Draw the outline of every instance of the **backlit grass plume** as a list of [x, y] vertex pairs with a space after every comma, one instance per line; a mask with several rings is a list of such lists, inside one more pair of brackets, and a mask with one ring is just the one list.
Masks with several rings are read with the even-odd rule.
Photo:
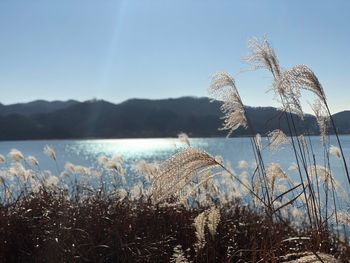
[[281, 102], [283, 111], [292, 112], [297, 114], [301, 117], [303, 117], [303, 113], [301, 105], [300, 100], [301, 95], [299, 86], [291, 85], [289, 84], [296, 81], [290, 78], [295, 75], [292, 74], [298, 72], [295, 70], [284, 72], [280, 66], [277, 56], [269, 41], [265, 37], [260, 41], [256, 38], [254, 38], [249, 41], [250, 54], [243, 59], [251, 65], [253, 70], [260, 69], [266, 69], [272, 73], [274, 79], [273, 84], [273, 89], [275, 93], [277, 100]]
[[45, 154], [51, 158], [56, 161], [56, 153], [54, 149], [48, 145], [45, 145], [44, 149], [43, 150]]
[[180, 190], [193, 179], [197, 176], [205, 174], [209, 170], [220, 165], [214, 157], [203, 151], [195, 148], [190, 147], [185, 150], [176, 154], [166, 161], [160, 166], [159, 174], [154, 180], [152, 187], [152, 197], [154, 202], [159, 202], [171, 196]]
[[326, 97], [322, 86], [314, 72], [306, 65], [297, 65], [283, 72], [283, 73], [277, 84], [277, 89], [283, 91], [291, 89], [292, 90], [297, 90], [303, 89], [308, 90], [314, 93], [322, 102], [326, 102]]
[[274, 83], [274, 88], [277, 93], [281, 95], [284, 105], [287, 105], [287, 110], [295, 113], [302, 117], [303, 113], [300, 101], [301, 97], [301, 90], [306, 90], [310, 91], [316, 95], [323, 104], [326, 104], [326, 97], [322, 86], [314, 72], [310, 68], [305, 65], [297, 65], [283, 72], [280, 78], [276, 79]]
[[224, 114], [224, 121], [223, 125], [222, 130], [229, 130], [228, 136], [230, 136], [233, 131], [237, 129], [241, 126], [245, 128], [247, 127], [247, 120], [243, 103], [236, 87], [234, 79], [227, 73], [223, 72], [217, 74], [212, 78], [212, 82], [209, 88], [209, 95], [211, 99], [216, 100], [223, 101], [221, 109]]
[[11, 159], [12, 160], [16, 162], [20, 162], [20, 161], [24, 160], [24, 156], [23, 156], [22, 152], [18, 151], [20, 150], [15, 149], [11, 149], [10, 153], [9, 151], [9, 156]]
[[243, 59], [252, 65], [252, 70], [261, 69], [266, 69], [270, 71], [274, 77], [276, 79], [280, 78], [282, 71], [280, 67], [279, 62], [274, 50], [269, 42], [265, 36], [261, 41], [256, 38], [251, 39], [248, 43], [248, 47], [251, 53]]
[[288, 144], [289, 143], [288, 138], [285, 133], [281, 130], [279, 129], [277, 129], [269, 133], [268, 134], [269, 142], [269, 146], [270, 150], [276, 150], [282, 145]]
[[326, 139], [326, 137], [330, 122], [330, 118], [326, 111], [326, 110], [322, 102], [319, 99], [315, 101], [315, 102], [311, 107], [314, 113], [319, 127], [320, 133], [321, 142], [324, 143], [325, 143]]

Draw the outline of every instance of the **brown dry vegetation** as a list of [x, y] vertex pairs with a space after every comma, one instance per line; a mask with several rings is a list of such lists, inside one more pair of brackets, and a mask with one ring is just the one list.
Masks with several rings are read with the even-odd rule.
[[[307, 225], [296, 233], [289, 223], [271, 223], [270, 219], [237, 202], [225, 206], [220, 209], [221, 217], [215, 237], [211, 237], [207, 228], [205, 232], [207, 242], [199, 252], [195, 251], [193, 246], [196, 241], [195, 230], [193, 223], [194, 218], [204, 209], [189, 209], [179, 206], [155, 206], [146, 201], [132, 201], [125, 200], [121, 202], [96, 195], [83, 201], [75, 202], [71, 200], [67, 200], [65, 196], [46, 191], [40, 191], [39, 193], [22, 197], [12, 204], [0, 207], [0, 257], [3, 262], [170, 262], [175, 246], [181, 245], [188, 260], [196, 262], [279, 262], [280, 257], [289, 253], [305, 251], [315, 251], [329, 253], [341, 258], [345, 262], [350, 259], [350, 249], [338, 242], [336, 238], [326, 230], [316, 235]], [[287, 240], [296, 236], [308, 236], [310, 240]]]

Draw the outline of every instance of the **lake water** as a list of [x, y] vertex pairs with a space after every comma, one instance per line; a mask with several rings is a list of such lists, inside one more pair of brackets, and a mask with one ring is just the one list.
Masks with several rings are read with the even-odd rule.
[[[130, 186], [139, 178], [133, 169], [133, 165], [141, 160], [160, 163], [188, 146], [178, 139], [172, 138], [161, 138], [157, 139], [115, 139], [93, 140], [49, 140], [27, 141], [6, 141], [0, 142], [0, 153], [8, 158], [8, 154], [11, 149], [17, 149], [21, 151], [25, 157], [31, 155], [36, 157], [39, 161], [41, 170], [50, 170], [53, 174], [58, 175], [60, 171], [64, 170], [65, 163], [70, 162], [76, 165], [83, 165], [89, 167], [95, 167], [98, 163], [98, 157], [104, 155], [111, 157], [117, 155], [122, 155], [124, 160], [124, 166], [127, 172], [127, 181]], [[223, 157], [225, 164], [230, 165], [237, 174], [246, 171], [253, 175], [254, 165], [254, 157], [253, 152], [249, 138], [243, 137], [239, 138], [196, 138], [190, 139], [191, 146], [199, 148], [206, 151], [213, 156], [219, 155]], [[283, 169], [287, 172], [290, 178], [300, 182], [298, 172], [289, 171], [288, 168], [295, 162], [293, 150], [288, 144], [275, 151], [269, 151], [267, 138], [262, 138], [263, 152], [262, 150], [265, 165], [273, 162], [281, 165]], [[346, 178], [342, 161], [335, 156], [331, 156], [330, 161], [333, 175], [343, 187], [346, 192], [350, 195], [350, 188]], [[323, 152], [323, 147], [318, 136], [311, 136], [310, 140], [318, 164], [324, 165]], [[347, 162], [350, 167], [350, 136], [342, 136], [340, 137]], [[43, 153], [43, 149], [46, 145], [50, 146], [56, 151], [58, 166], [57, 170], [55, 162]], [[238, 163], [243, 160], [248, 163], [248, 168], [239, 167]], [[329, 139], [331, 145], [337, 145], [336, 138], [331, 136]], [[340, 201], [342, 209], [347, 209], [349, 204], [346, 202]], [[7, 169], [4, 163], [0, 169]]]
[[[43, 152], [44, 145], [48, 145], [54, 148], [56, 152], [59, 167], [63, 169], [65, 163], [69, 161], [76, 165], [94, 166], [97, 162], [97, 158], [102, 155], [110, 156], [117, 155], [122, 155], [129, 175], [133, 174], [132, 165], [141, 159], [151, 162], [160, 162], [168, 158], [173, 154], [188, 146], [176, 138], [161, 138], [159, 139], [115, 139], [93, 140], [55, 140], [23, 141], [6, 141], [0, 142], [0, 153], [6, 156], [11, 149], [15, 148], [21, 151], [25, 156], [33, 155], [39, 160], [41, 168], [50, 170], [54, 172], [57, 171], [55, 163], [47, 156]], [[249, 138], [190, 138], [191, 146], [200, 148], [215, 156], [219, 155], [223, 157], [225, 161], [230, 163], [234, 170], [238, 169], [238, 162], [244, 160], [251, 164], [254, 160], [253, 153]], [[265, 163], [275, 162], [281, 164], [285, 170], [295, 161], [291, 147], [287, 145], [274, 152], [270, 151], [267, 146], [268, 143], [267, 138], [262, 138], [262, 143], [264, 147], [263, 154]], [[331, 160], [332, 169], [337, 179], [342, 183], [346, 183], [342, 161], [332, 155]], [[323, 164], [322, 153], [322, 146], [318, 136], [314, 136], [310, 138], [317, 159], [320, 164]], [[347, 162], [350, 164], [350, 136], [340, 136]], [[330, 137], [330, 143], [336, 145], [335, 137]]]

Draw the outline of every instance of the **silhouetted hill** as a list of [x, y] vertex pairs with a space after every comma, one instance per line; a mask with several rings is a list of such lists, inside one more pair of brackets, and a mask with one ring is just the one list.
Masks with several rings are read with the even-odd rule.
[[[194, 137], [226, 136], [227, 132], [218, 130], [222, 125], [222, 114], [220, 110], [221, 102], [217, 101], [210, 103], [207, 98], [182, 97], [184, 98], [159, 100], [131, 99], [119, 104], [115, 104], [101, 100], [95, 100], [83, 102], [72, 101], [62, 102], [55, 102], [37, 101], [26, 104], [17, 104], [0, 107], [0, 140], [32, 139], [97, 138], [153, 137], [174, 137], [181, 132], [185, 132]], [[250, 129], [239, 128], [232, 136], [241, 136], [258, 133], [264, 135], [278, 127], [288, 133], [288, 129], [285, 114], [272, 107], [246, 107], [246, 112], [252, 124]], [[310, 134], [318, 134], [318, 128], [314, 116], [306, 115], [303, 121], [297, 116], [293, 117], [295, 124], [301, 132], [306, 132]], [[350, 133], [350, 112], [344, 112], [333, 115], [341, 133]], [[2, 108], [11, 106], [11, 110], [6, 109], [9, 114]]]
[[350, 133], [350, 111], [343, 111], [333, 115], [333, 118], [339, 133], [348, 134]]
[[27, 116], [35, 114], [43, 113], [47, 113], [66, 108], [75, 104], [80, 103], [74, 100], [62, 101], [51, 101], [51, 102], [43, 100], [38, 100], [27, 103], [19, 103], [8, 105], [6, 105], [0, 104], [0, 115], [18, 114]]

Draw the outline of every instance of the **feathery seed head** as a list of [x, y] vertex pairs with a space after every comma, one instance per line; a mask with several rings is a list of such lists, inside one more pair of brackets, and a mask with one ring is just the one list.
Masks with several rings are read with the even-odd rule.
[[318, 179], [319, 181], [328, 186], [337, 186], [339, 185], [335, 179], [332, 174], [332, 171], [328, 168], [324, 166], [320, 165], [312, 165], [308, 167], [308, 173], [311, 177], [312, 178]]
[[42, 185], [39, 181], [35, 180], [34, 179], [31, 183], [31, 191], [34, 193], [38, 193], [42, 187]]
[[18, 162], [23, 160], [24, 158], [23, 153], [16, 149], [12, 149], [9, 154], [10, 157], [13, 161]]
[[281, 164], [275, 163], [270, 163], [267, 169], [266, 173], [268, 178], [274, 178], [287, 179], [288, 177], [280, 165]]
[[148, 163], [144, 160], [139, 160], [133, 167], [133, 169], [138, 173], [144, 176], [146, 180], [150, 181], [151, 180], [159, 173], [159, 167], [157, 164], [153, 163]]
[[59, 179], [55, 176], [51, 175], [49, 175], [47, 179], [46, 177], [45, 183], [46, 187], [57, 187], [58, 183], [59, 183]]
[[294, 81], [292, 81], [289, 76], [292, 74], [283, 72], [279, 64], [278, 59], [274, 51], [266, 37], [265, 37], [260, 41], [255, 38], [249, 41], [249, 47], [251, 54], [245, 59], [248, 63], [252, 64], [254, 70], [262, 68], [269, 70], [272, 74], [274, 78], [273, 90], [274, 90], [276, 95], [276, 99], [281, 101], [282, 105], [282, 111], [293, 112], [297, 114], [303, 118], [303, 113], [300, 102], [300, 88], [293, 85]]
[[101, 165], [105, 165], [109, 160], [110, 159], [106, 156], [102, 155], [103, 156], [98, 157], [98, 163]]
[[324, 104], [326, 103], [326, 97], [322, 86], [314, 73], [311, 69], [304, 65], [297, 65], [283, 72], [280, 78], [277, 79], [274, 83], [274, 88], [275, 92], [281, 96], [283, 106], [285, 111], [293, 112], [297, 114], [303, 118], [303, 113], [300, 101], [302, 89], [310, 91], [314, 93], [318, 97], [320, 101]]
[[238, 168], [243, 169], [247, 169], [249, 166], [248, 162], [244, 160], [240, 160], [238, 163]]
[[224, 158], [220, 155], [216, 155], [214, 158], [217, 163], [220, 164], [224, 164]]
[[282, 104], [282, 110], [287, 112], [291, 112], [296, 114], [303, 118], [303, 112], [300, 100], [301, 96], [301, 88], [297, 85], [295, 85], [294, 80], [292, 80], [289, 74], [289, 71], [284, 71], [281, 75], [277, 80], [276, 78], [273, 84], [273, 89], [276, 95], [276, 99], [280, 101]]
[[252, 65], [252, 70], [261, 69], [266, 69], [270, 71], [276, 80], [280, 77], [281, 73], [279, 62], [274, 50], [269, 42], [265, 36], [262, 40], [256, 38], [252, 38], [248, 43], [248, 47], [251, 53], [244, 59], [247, 62]]
[[170, 262], [173, 263], [189, 263], [189, 262], [185, 256], [185, 254], [184, 253], [181, 245], [177, 245], [174, 249], [174, 252], [171, 258]]
[[98, 162], [105, 168], [110, 170], [115, 171], [121, 176], [124, 176], [125, 174], [125, 170], [123, 167], [123, 157], [120, 155], [116, 155], [111, 158], [105, 157], [107, 156], [102, 156], [98, 158]]
[[179, 191], [187, 184], [191, 182], [195, 177], [205, 177], [207, 171], [211, 169], [220, 165], [214, 157], [203, 151], [192, 147], [190, 147], [185, 150], [176, 154], [166, 161], [160, 166], [159, 173], [155, 178], [152, 187], [152, 198], [156, 203], [161, 201]]
[[62, 178], [68, 178], [69, 176], [69, 175], [66, 171], [62, 171], [64, 172], [61, 172], [59, 176]]
[[5, 159], [4, 155], [0, 154], [0, 163], [2, 163], [6, 162], [6, 157]]
[[302, 89], [308, 90], [314, 93], [322, 102], [326, 102], [326, 97], [322, 86], [314, 72], [310, 68], [305, 65], [297, 65], [283, 72], [283, 75], [278, 83], [278, 89], [282, 91], [285, 90], [294, 90], [299, 91]]
[[330, 121], [329, 115], [328, 115], [323, 103], [319, 100], [316, 100], [314, 104], [311, 107], [314, 113], [320, 130], [320, 134], [321, 142], [324, 144], [326, 141], [326, 137]]
[[207, 223], [209, 231], [213, 238], [215, 237], [217, 227], [220, 221], [221, 215], [220, 216], [220, 211], [218, 208], [214, 207], [210, 208], [207, 214]]
[[298, 165], [295, 163], [293, 163], [289, 166], [288, 170], [290, 171], [297, 172], [299, 169]]
[[64, 165], [65, 170], [69, 172], [74, 174], [75, 172], [76, 174], [76, 170], [75, 165], [69, 162], [66, 162], [65, 167]]
[[178, 134], [178, 138], [181, 142], [187, 144], [190, 148], [190, 144], [189, 137], [186, 133], [181, 132], [183, 133]]
[[29, 156], [28, 155], [27, 160], [30, 164], [34, 166], [38, 166], [39, 165], [39, 161], [33, 156]]
[[11, 167], [9, 169], [9, 174], [13, 176], [16, 176], [24, 178], [25, 176], [26, 170], [21, 163], [17, 162], [13, 163]]
[[82, 175], [91, 175], [91, 168], [80, 165], [75, 165], [74, 168], [75, 172]]
[[45, 154], [49, 157], [53, 159], [55, 162], [56, 160], [56, 154], [54, 149], [48, 145], [45, 145], [44, 150], [43, 148], [44, 154]]
[[274, 150], [278, 149], [279, 146], [286, 144], [288, 144], [288, 138], [282, 130], [278, 129], [276, 129], [268, 134], [269, 142], [269, 146], [270, 150]]
[[236, 90], [236, 87], [234, 79], [228, 73], [224, 72], [220, 72], [213, 75], [212, 80], [209, 90], [209, 94], [215, 95], [215, 94], [219, 93], [223, 93], [223, 88], [226, 87], [231, 87], [231, 88]]
[[205, 211], [201, 213], [194, 219], [194, 223], [193, 224], [195, 228], [196, 232], [197, 241], [195, 245], [196, 252], [197, 251], [201, 249], [205, 246], [206, 242], [205, 237], [205, 227], [207, 220], [207, 215], [206, 211]]
[[233, 79], [229, 74], [225, 73], [219, 73], [213, 76], [211, 85], [209, 89], [209, 97], [213, 100], [223, 101], [221, 108], [221, 110], [224, 114], [224, 122], [223, 126], [220, 130], [229, 130], [228, 137], [235, 130], [241, 126], [245, 128], [247, 127], [247, 119], [245, 115], [245, 109]]
[[275, 163], [270, 163], [266, 171], [266, 175], [269, 186], [271, 192], [272, 194], [275, 190], [275, 184], [278, 179], [288, 179], [288, 177], [279, 164]]
[[330, 154], [335, 156], [340, 159], [341, 157], [341, 152], [339, 148], [333, 145], [331, 145], [329, 151]]

